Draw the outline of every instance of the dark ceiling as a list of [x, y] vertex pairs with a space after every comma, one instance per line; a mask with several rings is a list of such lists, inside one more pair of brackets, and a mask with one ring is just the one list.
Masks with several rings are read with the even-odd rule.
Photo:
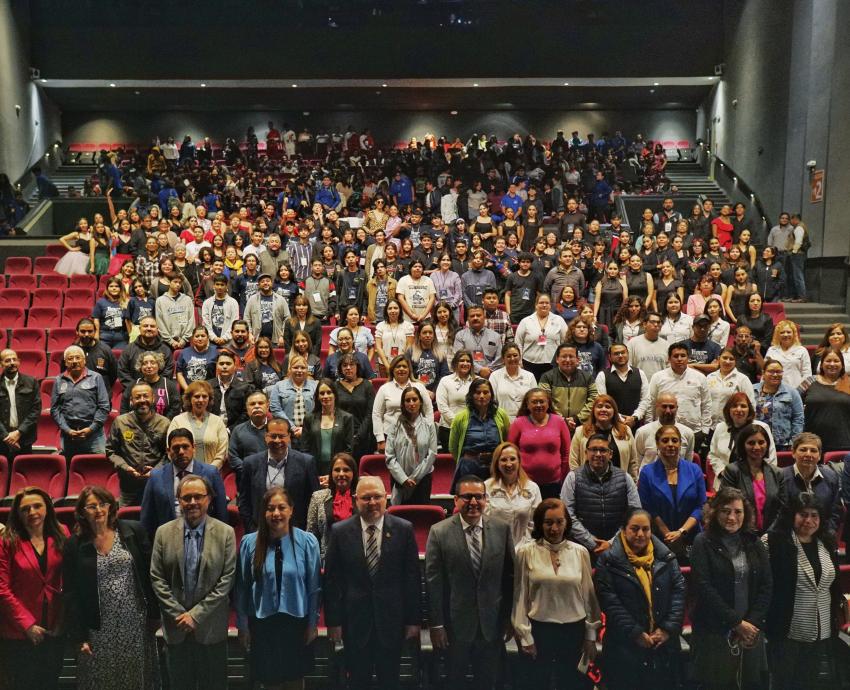
[[451, 88], [387, 89], [353, 88], [251, 89], [209, 88], [180, 89], [170, 88], [132, 89], [110, 88], [46, 88], [51, 99], [64, 111], [159, 111], [167, 110], [194, 111], [259, 110], [314, 111], [437, 110], [492, 110], [659, 109], [696, 108], [704, 98], [713, 84], [707, 82], [706, 86], [670, 86], [646, 87]]

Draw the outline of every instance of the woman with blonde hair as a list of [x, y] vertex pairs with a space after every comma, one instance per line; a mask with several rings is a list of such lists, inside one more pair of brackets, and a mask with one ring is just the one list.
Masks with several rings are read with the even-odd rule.
[[811, 361], [807, 350], [800, 342], [797, 325], [793, 321], [786, 319], [779, 322], [774, 330], [771, 346], [764, 355], [765, 361], [769, 358], [777, 361], [783, 366], [784, 372], [783, 383], [792, 388], [797, 388], [803, 380], [812, 375]]
[[569, 451], [569, 468], [574, 471], [586, 462], [585, 454], [587, 441], [593, 434], [603, 434], [610, 438], [613, 455], [611, 459], [612, 463], [627, 472], [633, 479], [637, 479], [640, 463], [632, 431], [620, 418], [618, 407], [614, 398], [606, 394], [596, 396], [591, 409], [591, 414], [584, 424], [576, 428]]
[[221, 417], [210, 412], [213, 393], [211, 385], [206, 381], [193, 381], [185, 390], [182, 397], [184, 412], [173, 418], [166, 435], [179, 428], [185, 428], [190, 430], [194, 439], [195, 451], [195, 460], [211, 464], [220, 470], [227, 456], [229, 438], [227, 429]]
[[518, 548], [531, 540], [531, 534], [533, 530], [533, 512], [542, 500], [539, 486], [529, 478], [522, 466], [521, 454], [518, 446], [510, 441], [505, 441], [497, 446], [494, 451], [490, 469], [491, 475], [484, 483], [488, 497], [485, 514], [502, 520], [511, 526], [514, 545]]

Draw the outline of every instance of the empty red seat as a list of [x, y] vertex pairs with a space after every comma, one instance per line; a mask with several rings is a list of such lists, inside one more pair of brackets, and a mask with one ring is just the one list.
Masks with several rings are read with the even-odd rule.
[[825, 453], [824, 452], [823, 461], [824, 464], [832, 462], [842, 462], [846, 456], [850, 453], [850, 450], [838, 450], [836, 451], [829, 451]]
[[39, 287], [32, 293], [32, 307], [62, 307], [64, 298], [64, 292], [61, 288]]
[[25, 325], [25, 313], [23, 308], [19, 307], [0, 307], [0, 328], [6, 329], [23, 328]]
[[77, 306], [65, 307], [62, 311], [62, 318], [61, 325], [64, 327], [72, 327], [76, 328], [77, 323], [82, 319], [91, 317], [92, 309], [91, 303], [88, 307], [82, 306]]
[[48, 274], [41, 275], [39, 281], [39, 286], [44, 287], [57, 288], [63, 290], [67, 289], [68, 285], [68, 277], [62, 274], [56, 273], [46, 273]]
[[112, 493], [117, 496], [119, 491], [117, 470], [104, 454], [81, 454], [73, 457], [70, 462], [68, 480], [67, 497], [77, 497], [86, 485], [97, 485], [105, 487]]
[[42, 412], [49, 411], [51, 404], [52, 391], [55, 384], [55, 378], [49, 377], [42, 380], [40, 384], [40, 394], [42, 405]]
[[34, 274], [43, 274], [51, 272], [54, 272], [55, 266], [58, 261], [58, 257], [50, 256], [43, 256], [39, 257], [36, 257], [34, 264]]
[[28, 309], [30, 305], [31, 293], [28, 289], [20, 288], [4, 288], [0, 290], [0, 306], [5, 307], [11, 307], [24, 309]]
[[51, 243], [45, 246], [45, 256], [54, 257], [58, 259], [63, 257], [67, 251], [60, 243]]
[[400, 505], [388, 507], [388, 512], [412, 523], [420, 556], [424, 556], [429, 532], [433, 525], [445, 519], [447, 513], [442, 507], [429, 505]]
[[60, 324], [62, 310], [60, 306], [39, 306], [30, 308], [28, 315], [28, 327], [35, 328], [50, 329], [56, 327]]
[[46, 372], [47, 358], [45, 351], [43, 349], [37, 350], [26, 350], [22, 349], [17, 351], [19, 359], [19, 371], [24, 374], [39, 379], [43, 378]]
[[785, 320], [786, 316], [784, 306], [782, 303], [765, 302], [762, 308], [764, 313], [770, 316], [774, 323], [774, 324], [778, 324], [780, 320]]
[[47, 352], [62, 351], [73, 343], [76, 337], [76, 332], [75, 328], [63, 327], [58, 328], [52, 328], [48, 331], [47, 340]]
[[451, 496], [451, 488], [456, 468], [455, 460], [451, 454], [437, 454], [432, 475], [432, 480], [431, 495], [435, 498], [445, 498]]
[[117, 379], [112, 386], [111, 397], [111, 409], [116, 411], [120, 410], [121, 401], [124, 391], [123, 384]]
[[794, 464], [794, 460], [792, 451], [777, 451], [777, 464], [779, 468], [789, 467]]
[[8, 287], [24, 289], [30, 291], [34, 290], [37, 286], [37, 276], [30, 274], [13, 274], [8, 277]]
[[55, 513], [58, 522], [68, 528], [72, 533], [77, 523], [76, 518], [75, 506], [60, 506], [55, 506]]
[[49, 351], [48, 358], [47, 377], [53, 377], [58, 376], [65, 369], [64, 362], [64, 349], [60, 350]]
[[92, 291], [96, 290], [97, 286], [97, 277], [90, 274], [77, 274], [69, 276], [69, 285], [72, 289], [77, 287], [82, 288], [88, 287]]
[[6, 257], [5, 266], [5, 274], [11, 276], [11, 275], [30, 274], [32, 273], [32, 259], [28, 257], [14, 256]]
[[375, 392], [376, 393], [382, 385], [386, 383], [389, 379], [385, 378], [378, 377], [371, 380], [372, 385]]
[[118, 509], [118, 518], [124, 520], [130, 520], [139, 521], [141, 516], [141, 506], [125, 506]]
[[61, 447], [60, 432], [58, 427], [52, 418], [49, 411], [43, 409], [39, 417], [37, 424], [37, 433], [33, 448], [35, 449], [55, 451]]
[[64, 304], [66, 308], [71, 307], [84, 307], [91, 310], [95, 302], [95, 291], [86, 287], [71, 287], [64, 292]]
[[7, 495], [9, 483], [9, 467], [7, 457], [0, 455], [0, 499], [4, 498]]
[[386, 466], [385, 455], [381, 454], [374, 454], [370, 455], [365, 455], [361, 457], [359, 465], [359, 476], [373, 476], [380, 477], [383, 481], [388, 495], [390, 494], [391, 488], [389, 471]]
[[67, 478], [67, 470], [65, 458], [61, 455], [51, 454], [27, 454], [18, 456], [14, 459], [11, 471], [11, 479], [9, 491], [15, 493], [22, 488], [30, 486], [36, 486], [44, 490], [52, 499], [57, 500], [64, 497]]

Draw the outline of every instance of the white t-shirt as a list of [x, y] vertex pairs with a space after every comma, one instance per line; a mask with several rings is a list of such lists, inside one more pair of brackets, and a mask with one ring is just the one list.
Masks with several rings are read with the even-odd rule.
[[[418, 315], [423, 314], [429, 303], [432, 296], [436, 295], [436, 290], [430, 277], [426, 276], [422, 276], [419, 280], [415, 280], [409, 275], [405, 275], [398, 282], [396, 290], [397, 295], [402, 295], [410, 309]], [[405, 321], [411, 322], [410, 316], [404, 314]]]
[[405, 352], [407, 345], [407, 339], [414, 336], [414, 327], [412, 323], [406, 321], [392, 325], [383, 321], [376, 325], [375, 332], [376, 339], [381, 338], [382, 349], [385, 355], [390, 359]]

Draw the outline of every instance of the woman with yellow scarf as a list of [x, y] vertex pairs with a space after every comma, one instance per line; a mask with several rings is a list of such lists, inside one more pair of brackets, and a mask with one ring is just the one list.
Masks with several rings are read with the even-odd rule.
[[676, 687], [679, 675], [678, 659], [681, 652], [679, 640], [685, 609], [685, 583], [674, 554], [664, 543], [652, 534], [651, 515], [645, 510], [636, 507], [627, 513], [620, 532], [613, 538], [611, 547], [599, 557], [596, 572], [596, 587], [600, 605], [606, 616], [606, 628], [600, 665], [606, 687], [610, 690], [646, 690], [662, 687]]

